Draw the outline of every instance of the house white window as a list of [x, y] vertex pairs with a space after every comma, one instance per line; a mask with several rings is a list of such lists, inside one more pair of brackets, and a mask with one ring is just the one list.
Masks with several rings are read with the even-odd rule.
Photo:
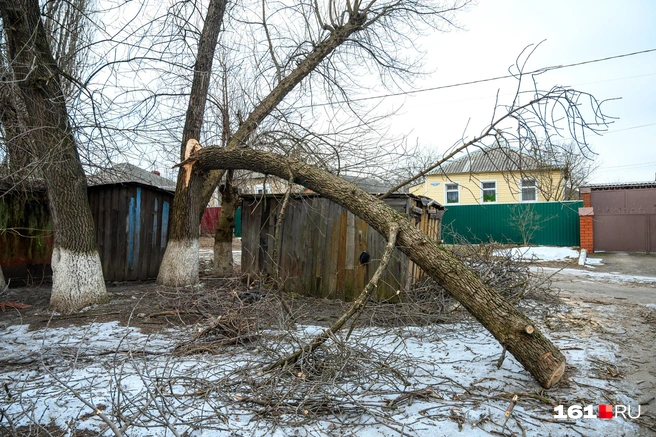
[[445, 204], [455, 204], [459, 203], [460, 195], [460, 188], [459, 184], [455, 183], [445, 183]]
[[496, 181], [482, 181], [481, 185], [482, 195], [482, 203], [493, 202], [497, 202], [497, 185]]
[[520, 180], [520, 202], [534, 202], [538, 200], [537, 185], [537, 180], [534, 178], [524, 178]]

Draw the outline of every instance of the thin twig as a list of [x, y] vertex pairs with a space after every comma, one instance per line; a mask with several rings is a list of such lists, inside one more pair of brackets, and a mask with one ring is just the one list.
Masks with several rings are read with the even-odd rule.
[[264, 368], [267, 372], [275, 368], [294, 362], [304, 353], [309, 353], [321, 345], [343, 327], [343, 326], [353, 315], [362, 310], [376, 286], [380, 278], [387, 267], [396, 244], [396, 239], [398, 232], [398, 226], [394, 225], [390, 229], [389, 237], [387, 245], [379, 266], [373, 276], [357, 299], [353, 303], [347, 312], [340, 317], [331, 327], [325, 330], [310, 343], [270, 365]]

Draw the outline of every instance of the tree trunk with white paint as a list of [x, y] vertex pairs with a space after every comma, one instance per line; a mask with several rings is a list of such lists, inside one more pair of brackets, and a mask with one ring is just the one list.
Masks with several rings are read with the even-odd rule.
[[560, 380], [565, 369], [566, 360], [562, 353], [540, 332], [532, 321], [497, 292], [486, 285], [478, 275], [450, 252], [413, 225], [409, 220], [380, 200], [352, 184], [326, 171], [305, 162], [273, 153], [249, 149], [229, 150], [225, 148], [207, 147], [196, 152], [185, 164], [191, 164], [199, 171], [221, 168], [226, 169], [244, 169], [286, 178], [293, 174], [293, 182], [304, 186], [339, 204], [364, 220], [384, 237], [389, 239], [390, 229], [398, 225], [397, 247], [456, 299], [524, 366], [543, 387], [548, 388]]
[[93, 304], [109, 302], [105, 293], [99, 294], [99, 290], [105, 291], [105, 286], [99, 254], [95, 251], [84, 253], [71, 251], [61, 247], [56, 247], [53, 251], [51, 264], [53, 272], [53, 278], [52, 291], [50, 303], [51, 307], [63, 313], [71, 312]]
[[166, 255], [163, 259], [160, 268], [157, 280], [159, 284], [170, 286], [183, 286], [196, 284], [198, 281], [199, 257], [198, 255], [199, 245], [198, 239], [189, 239], [185, 240], [169, 240], [166, 250]]
[[25, 0], [18, 2], [11, 0], [0, 0], [0, 10], [13, 70], [25, 107], [26, 117], [25, 121], [35, 148], [34, 153], [41, 167], [46, 184], [54, 234], [53, 267], [53, 286], [51, 298], [51, 308], [62, 313], [70, 313], [92, 304], [108, 301], [96, 244], [94, 224], [87, 197], [87, 183], [80, 161], [67, 113], [56, 62], [52, 56], [41, 18], [38, 0]]
[[[252, 134], [262, 122], [290, 92], [338, 47], [348, 40], [350, 36], [364, 28], [367, 15], [355, 10], [350, 13], [348, 21], [331, 30], [330, 34], [310, 51], [287, 76], [281, 79], [273, 89], [253, 110], [229, 139], [225, 148], [232, 149], [244, 147]], [[173, 209], [170, 240], [177, 241], [181, 244], [192, 244], [199, 239], [199, 226], [203, 211], [219, 174], [216, 170], [202, 171], [180, 168]], [[185, 127], [183, 133], [183, 147], [182, 160], [187, 159], [184, 154], [188, 140], [199, 138], [207, 91], [207, 85], [203, 89], [204, 80], [209, 81], [212, 59], [207, 57], [210, 41], [201, 36], [194, 78]], [[185, 275], [179, 274], [176, 278], [190, 277], [191, 283], [165, 282], [163, 270], [175, 264], [174, 260], [167, 260], [170, 256], [168, 246], [158, 278], [158, 284], [173, 286], [182, 286], [194, 284], [198, 281], [198, 273], [189, 272]], [[204, 36], [211, 16], [212, 0], [203, 31]], [[177, 266], [180, 270], [186, 266]]]
[[228, 171], [226, 175], [226, 183], [221, 185], [220, 192], [222, 197], [221, 210], [215, 234], [214, 253], [214, 275], [217, 277], [230, 277], [234, 275], [234, 261], [232, 251], [233, 237], [235, 225], [235, 218], [236, 210], [239, 204], [239, 195], [237, 189], [232, 185], [233, 171]]
[[[207, 202], [203, 193], [211, 193], [218, 182], [216, 174], [205, 173], [192, 175], [183, 168], [179, 171], [172, 211], [169, 239], [157, 278], [157, 284], [178, 287], [197, 284], [198, 280], [198, 240], [200, 236], [200, 221]], [[188, 150], [189, 139], [200, 139], [201, 130], [209, 87], [215, 50], [223, 20], [227, 0], [210, 0], [199, 42], [190, 96], [182, 136], [181, 155], [183, 159]], [[209, 190], [205, 188], [206, 183], [213, 185]]]

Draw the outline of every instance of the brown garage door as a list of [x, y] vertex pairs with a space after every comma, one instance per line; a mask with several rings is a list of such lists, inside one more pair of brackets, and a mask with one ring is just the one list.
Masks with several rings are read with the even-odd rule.
[[594, 248], [599, 251], [656, 252], [656, 188], [650, 187], [648, 188], [592, 188], [591, 195], [591, 204], [594, 209]]

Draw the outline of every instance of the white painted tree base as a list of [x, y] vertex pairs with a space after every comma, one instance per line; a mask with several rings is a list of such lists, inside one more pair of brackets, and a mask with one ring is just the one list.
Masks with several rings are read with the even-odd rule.
[[232, 242], [221, 242], [219, 243], [215, 243], [214, 248], [214, 276], [221, 278], [234, 276], [234, 263], [232, 249]]
[[198, 283], [199, 278], [198, 274], [199, 266], [199, 244], [197, 239], [181, 241], [171, 240], [168, 241], [165, 253], [161, 263], [157, 280], [157, 284], [173, 287], [182, 287]]
[[100, 258], [98, 252], [84, 253], [75, 252], [55, 246], [52, 256], [53, 283], [50, 303], [51, 309], [63, 314], [69, 314], [90, 305], [108, 302], [108, 297], [105, 285]]

